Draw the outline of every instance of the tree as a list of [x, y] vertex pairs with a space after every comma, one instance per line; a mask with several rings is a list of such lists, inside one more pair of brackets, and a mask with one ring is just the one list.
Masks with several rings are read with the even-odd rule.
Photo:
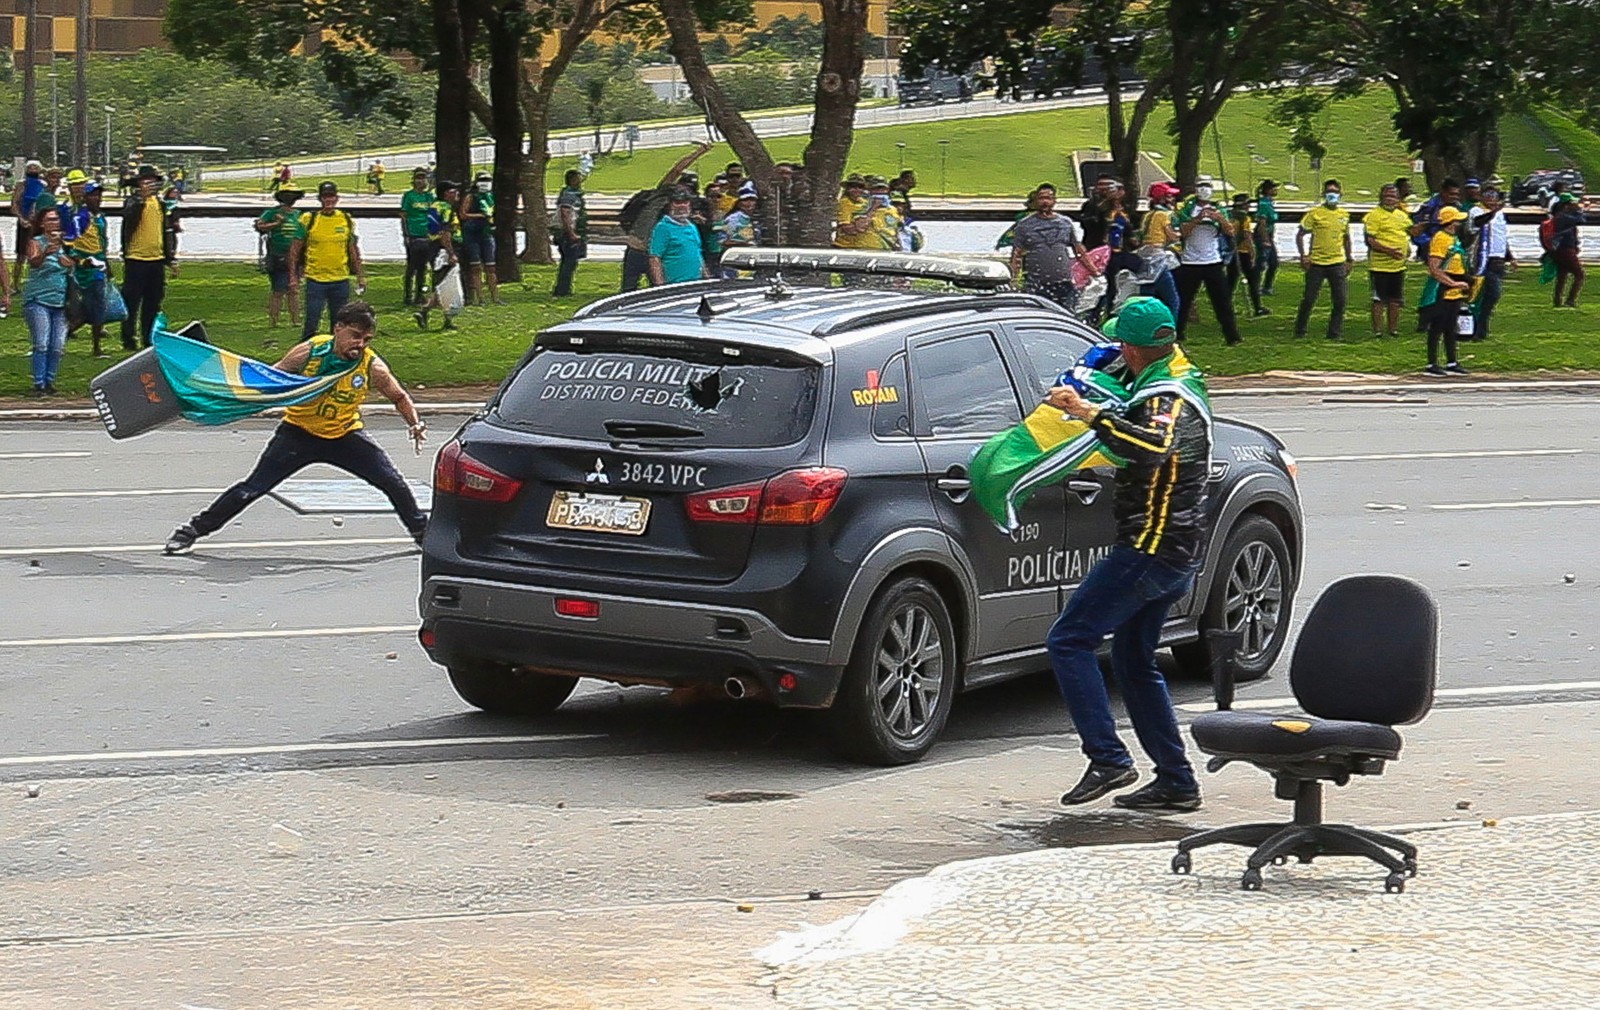
[[[1316, 28], [1299, 39], [1300, 57], [1316, 71], [1339, 77], [1343, 86], [1336, 91], [1301, 88], [1306, 108], [1358, 92], [1371, 80], [1389, 88], [1398, 106], [1393, 121], [1396, 134], [1422, 162], [1429, 185], [1435, 187], [1446, 177], [1489, 176], [1495, 170], [1499, 154], [1498, 122], [1521, 87], [1536, 86], [1537, 76], [1560, 74], [1572, 60], [1572, 50], [1542, 43], [1539, 36], [1558, 23], [1563, 12], [1577, 12], [1579, 4], [1542, 0], [1506, 5], [1495, 0], [1295, 0], [1297, 21]], [[1592, 20], [1592, 11], [1583, 10], [1582, 22]]]
[[[861, 0], [821, 0], [823, 35], [820, 65], [814, 80], [812, 129], [802, 160], [804, 184], [794, 187], [791, 198], [796, 234], [783, 233], [784, 241], [813, 246], [828, 246], [836, 207], [835, 199], [850, 149], [864, 63], [867, 5]], [[695, 100], [742, 161], [747, 174], [767, 193], [775, 190], [775, 162], [767, 148], [729, 98], [708, 66], [700, 39], [701, 31], [749, 17], [750, 9], [745, 0], [658, 0], [657, 7], [667, 32], [669, 49], [680, 65]], [[777, 208], [768, 200], [761, 207], [767, 234], [777, 234]]]

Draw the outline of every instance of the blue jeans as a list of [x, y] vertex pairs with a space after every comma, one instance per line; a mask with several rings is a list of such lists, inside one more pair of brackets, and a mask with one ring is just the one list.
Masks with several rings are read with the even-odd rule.
[[1476, 321], [1476, 330], [1473, 336], [1475, 340], [1488, 340], [1491, 317], [1502, 296], [1505, 270], [1504, 264], [1501, 260], [1498, 265], [1491, 263], [1483, 276], [1483, 286]]
[[1179, 295], [1174, 277], [1170, 270], [1163, 270], [1152, 283], [1140, 285], [1140, 293], [1155, 297], [1168, 307], [1176, 317], [1180, 309]]
[[1083, 752], [1094, 763], [1115, 767], [1132, 767], [1133, 759], [1119, 736], [1095, 652], [1108, 633], [1112, 634], [1113, 671], [1138, 740], [1156, 765], [1157, 779], [1185, 793], [1198, 790], [1164, 678], [1156, 666], [1154, 655], [1168, 611], [1187, 592], [1195, 576], [1192, 568], [1179, 569], [1130, 547], [1116, 545], [1079, 585], [1047, 637], [1047, 646], [1058, 685], [1082, 741]]
[[348, 279], [334, 282], [323, 282], [305, 279], [305, 309], [302, 339], [308, 339], [319, 334], [322, 313], [326, 305], [330, 316], [330, 332], [332, 327], [332, 319], [350, 298], [350, 283]]
[[67, 335], [66, 308], [49, 306], [27, 301], [23, 306], [23, 314], [31, 339], [31, 360], [33, 384], [36, 389], [54, 383], [64, 351]]

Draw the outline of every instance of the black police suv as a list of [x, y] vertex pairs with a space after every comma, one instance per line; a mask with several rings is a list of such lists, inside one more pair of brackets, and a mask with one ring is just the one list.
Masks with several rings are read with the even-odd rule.
[[[792, 286], [779, 279], [686, 283], [610, 297], [541, 333], [491, 401], [439, 452], [421, 570], [419, 641], [468, 703], [491, 712], [533, 715], [558, 708], [583, 676], [625, 684], [722, 686], [730, 696], [827, 710], [839, 747], [858, 760], [891, 765], [921, 759], [940, 735], [958, 692], [1048, 668], [1043, 641], [1065, 600], [1114, 540], [1110, 470], [1088, 469], [1028, 500], [1015, 533], [1000, 534], [970, 497], [969, 459], [986, 438], [1017, 422], [1098, 335], [1043, 299], [1004, 291], [921, 290], [902, 277], [865, 277], [866, 286]], [[1302, 522], [1293, 459], [1274, 435], [1251, 425], [1216, 421], [1207, 562], [1193, 594], [1175, 608], [1163, 636], [1183, 669], [1206, 675], [1216, 659], [1243, 681], [1266, 674], [1283, 647], [1299, 572]], [[1010, 279], [1002, 266], [917, 256], [740, 249], [724, 265], [810, 267], [919, 276], [996, 287]]]

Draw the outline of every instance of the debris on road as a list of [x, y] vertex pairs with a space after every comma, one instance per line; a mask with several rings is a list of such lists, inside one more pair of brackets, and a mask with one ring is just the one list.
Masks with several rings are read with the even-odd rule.
[[27, 784], [24, 791], [26, 798], [38, 798], [41, 793], [41, 786], [38, 784]]
[[269, 829], [269, 853], [276, 857], [292, 857], [300, 855], [304, 847], [304, 838], [303, 834], [278, 822], [274, 822]]

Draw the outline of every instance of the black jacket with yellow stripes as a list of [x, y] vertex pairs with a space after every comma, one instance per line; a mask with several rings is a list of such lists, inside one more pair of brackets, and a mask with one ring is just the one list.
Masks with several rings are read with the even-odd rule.
[[1205, 507], [1211, 452], [1209, 427], [1197, 408], [1173, 394], [1159, 394], [1130, 407], [1124, 416], [1101, 410], [1091, 425], [1100, 441], [1114, 454], [1130, 462], [1116, 473], [1114, 498], [1118, 543], [1146, 553], [1178, 568], [1198, 562], [1207, 529]]

